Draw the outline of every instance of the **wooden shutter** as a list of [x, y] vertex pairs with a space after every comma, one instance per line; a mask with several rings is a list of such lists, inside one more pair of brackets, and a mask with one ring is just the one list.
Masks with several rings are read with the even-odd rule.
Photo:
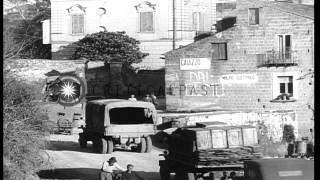
[[153, 26], [153, 12], [141, 12], [140, 15], [140, 32], [152, 32], [154, 31]]
[[213, 46], [213, 59], [220, 60], [227, 60], [226, 47], [227, 49], [226, 43], [214, 43]]
[[255, 11], [255, 24], [259, 24], [259, 8], [257, 8], [253, 11]]
[[84, 33], [84, 16], [82, 15], [72, 15], [72, 33], [75, 34], [80, 33]]
[[198, 12], [193, 12], [192, 15], [192, 29], [196, 31], [199, 31], [200, 29], [200, 13]]
[[249, 25], [252, 25], [259, 24], [259, 8], [250, 8], [249, 11]]

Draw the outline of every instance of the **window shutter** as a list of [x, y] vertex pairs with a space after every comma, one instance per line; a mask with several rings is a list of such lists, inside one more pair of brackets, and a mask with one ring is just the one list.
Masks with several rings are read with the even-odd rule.
[[263, 8], [259, 8], [259, 24], [263, 24], [264, 22], [264, 17]]
[[225, 60], [227, 59], [226, 52], [226, 47], [227, 49], [226, 43], [215, 43], [217, 44], [213, 44], [213, 59], [220, 60]]
[[258, 9], [254, 9], [255, 13], [255, 24], [259, 24], [259, 9], [257, 8]]
[[249, 23], [250, 25], [254, 24], [254, 10], [253, 9], [249, 9]]
[[82, 15], [73, 15], [72, 18], [72, 32], [73, 34], [78, 33], [83, 33], [84, 31], [84, 16]]
[[140, 15], [140, 32], [151, 32], [155, 31], [153, 29], [153, 12], [141, 12]]

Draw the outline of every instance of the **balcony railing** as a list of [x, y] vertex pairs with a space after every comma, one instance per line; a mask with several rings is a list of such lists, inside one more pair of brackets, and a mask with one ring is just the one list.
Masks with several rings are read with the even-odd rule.
[[266, 53], [262, 54], [257, 54], [258, 66], [292, 66], [297, 65], [296, 51], [289, 51], [283, 52], [271, 50], [272, 51], [267, 51]]

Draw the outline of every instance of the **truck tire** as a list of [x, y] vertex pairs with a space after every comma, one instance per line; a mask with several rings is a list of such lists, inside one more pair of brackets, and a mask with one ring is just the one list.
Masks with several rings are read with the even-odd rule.
[[81, 148], [86, 148], [87, 146], [87, 141], [86, 137], [84, 133], [80, 133], [79, 136], [79, 144]]
[[93, 152], [97, 152], [100, 153], [101, 147], [101, 142], [100, 138], [96, 137], [93, 137], [93, 141], [92, 139], [93, 145]]
[[146, 151], [146, 139], [143, 137], [142, 136], [141, 141], [138, 147], [138, 152], [143, 153], [147, 152]]
[[108, 146], [109, 148], [108, 144], [109, 145], [107, 140], [106, 139], [102, 137], [101, 140], [101, 147], [99, 148], [102, 148], [98, 151], [103, 154], [109, 153], [108, 152]]
[[146, 138], [145, 136], [146, 142], [146, 151], [144, 152], [148, 153], [151, 152], [152, 146], [152, 141], [150, 137], [151, 136], [147, 136]]
[[107, 154], [111, 154], [113, 151], [113, 144], [114, 146], [112, 139], [110, 138], [111, 139], [107, 139]]

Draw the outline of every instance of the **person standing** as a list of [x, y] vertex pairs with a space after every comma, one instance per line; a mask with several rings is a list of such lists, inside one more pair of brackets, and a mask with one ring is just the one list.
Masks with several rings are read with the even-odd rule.
[[117, 164], [117, 161], [115, 157], [111, 157], [108, 161], [104, 161], [101, 169], [100, 176], [100, 180], [113, 180], [113, 177], [115, 177], [114, 171], [116, 170], [125, 171], [127, 170], [124, 168], [123, 168]]
[[128, 164], [127, 167], [127, 171], [122, 174], [122, 176], [121, 180], [144, 180], [143, 178], [139, 176], [134, 172], [133, 171], [133, 167], [135, 167], [131, 164]]
[[137, 101], [137, 99], [136, 99], [134, 94], [132, 94], [130, 98], [127, 100], [133, 101]]
[[156, 106], [158, 105], [157, 98], [153, 92], [151, 94], [151, 99], [153, 104]]
[[151, 102], [152, 104], [152, 100], [149, 94], [146, 94], [143, 100], [146, 102]]

